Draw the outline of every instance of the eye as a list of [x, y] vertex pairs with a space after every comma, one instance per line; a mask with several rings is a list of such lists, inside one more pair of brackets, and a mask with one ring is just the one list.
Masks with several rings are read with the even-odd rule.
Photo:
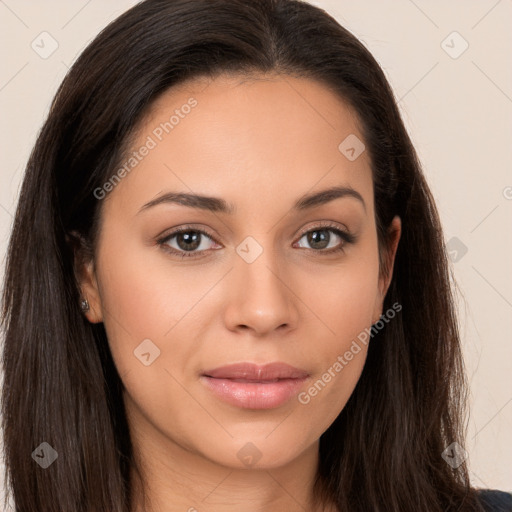
[[[344, 249], [346, 244], [353, 243], [355, 240], [355, 236], [341, 229], [330, 224], [324, 224], [309, 230], [304, 233], [299, 240], [299, 246], [317, 252], [330, 254], [345, 250]], [[310, 247], [305, 247], [300, 243], [303, 239]]]
[[[204, 230], [188, 226], [183, 226], [176, 229], [172, 232], [157, 240], [157, 244], [161, 246], [167, 251], [174, 255], [181, 257], [200, 257], [202, 253], [222, 247], [211, 234]], [[326, 255], [343, 251], [346, 245], [354, 242], [357, 237], [331, 224], [322, 224], [304, 232], [296, 243], [299, 247], [319, 254]], [[305, 247], [301, 243], [302, 239], [311, 247]]]
[[212, 248], [204, 239], [208, 239], [215, 244], [217, 243], [211, 235], [205, 231], [187, 226], [178, 228], [163, 238], [157, 240], [157, 243], [173, 254], [183, 257], [193, 257], [198, 256], [198, 254]]

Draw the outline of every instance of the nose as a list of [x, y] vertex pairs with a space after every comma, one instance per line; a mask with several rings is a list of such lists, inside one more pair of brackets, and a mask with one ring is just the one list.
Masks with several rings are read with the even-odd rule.
[[297, 307], [298, 297], [290, 277], [290, 272], [281, 271], [283, 265], [278, 265], [270, 251], [264, 251], [253, 263], [248, 263], [241, 258], [236, 256], [235, 265], [230, 275], [230, 282], [228, 290], [229, 297], [227, 305], [224, 310], [224, 320], [227, 328], [233, 331], [250, 330], [256, 336], [261, 337], [270, 334], [274, 331], [278, 331], [282, 334], [297, 327], [299, 312]]

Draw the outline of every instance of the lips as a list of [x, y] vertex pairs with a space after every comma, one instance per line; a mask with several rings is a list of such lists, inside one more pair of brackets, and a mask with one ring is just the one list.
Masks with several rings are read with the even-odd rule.
[[310, 374], [304, 370], [299, 369], [284, 363], [276, 362], [260, 366], [252, 363], [243, 363], [230, 365], [217, 368], [203, 372], [203, 374], [209, 377], [223, 379], [240, 379], [245, 381], [250, 380], [257, 382], [262, 382], [275, 381], [279, 379], [301, 379], [306, 377]]
[[204, 371], [200, 379], [215, 396], [232, 405], [243, 408], [252, 409], [272, 409], [280, 406], [287, 402], [293, 395], [297, 393], [309, 376], [307, 371], [279, 362], [262, 365], [257, 365], [253, 363], [242, 363], [224, 366]]

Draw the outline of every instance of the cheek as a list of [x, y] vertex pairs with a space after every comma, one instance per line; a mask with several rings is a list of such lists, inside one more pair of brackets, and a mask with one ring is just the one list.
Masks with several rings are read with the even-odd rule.
[[299, 398], [299, 402], [310, 411], [316, 422], [320, 417], [324, 431], [341, 411], [350, 397], [360, 377], [366, 358], [375, 304], [378, 295], [378, 259], [371, 257], [361, 257], [343, 269], [331, 273], [328, 284], [322, 291], [318, 290], [314, 295], [310, 295], [310, 304], [315, 305], [318, 316], [329, 329], [328, 334], [317, 340], [316, 347], [316, 356], [318, 363], [318, 372], [310, 385]]
[[[194, 316], [194, 308], [201, 296], [210, 286], [209, 282], [201, 282], [198, 276], [188, 275], [186, 282], [177, 265], [171, 266], [158, 253], [158, 248], [149, 248], [128, 239], [110, 238], [105, 232], [105, 240], [109, 240], [109, 244], [104, 244], [99, 255], [97, 269], [104, 323], [111, 351], [120, 375], [130, 370], [140, 370], [141, 361], [137, 359], [138, 347], [144, 342], [141, 350], [148, 348], [141, 353], [150, 352], [150, 361], [157, 353], [160, 363], [167, 357], [167, 348], [181, 325], [182, 320], [190, 321]], [[184, 349], [184, 343], [173, 348], [174, 355], [180, 351], [180, 346]]]
[[331, 335], [326, 337], [325, 353], [330, 356], [344, 349], [346, 345], [362, 331], [366, 328], [371, 326], [373, 320], [375, 305], [378, 298], [379, 267], [376, 249], [371, 241], [367, 242], [351, 254], [349, 259], [338, 267], [327, 269], [317, 281], [318, 286], [311, 286], [311, 282], [305, 283], [305, 289], [310, 290], [307, 296], [309, 302], [318, 316], [328, 328]]
[[372, 305], [375, 298], [373, 291], [373, 279], [366, 283], [358, 282], [346, 287], [333, 296], [335, 305], [325, 317], [325, 321], [335, 333], [317, 340], [315, 344], [315, 357], [317, 361], [317, 372], [302, 392], [298, 395], [299, 408], [303, 408], [304, 428], [319, 437], [329, 427], [346, 405], [358, 382], [365, 363], [370, 335]]

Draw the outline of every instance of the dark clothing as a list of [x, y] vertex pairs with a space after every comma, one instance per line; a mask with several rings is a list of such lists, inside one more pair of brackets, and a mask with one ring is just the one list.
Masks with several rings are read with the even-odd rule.
[[487, 489], [483, 489], [478, 491], [480, 498], [481, 503], [483, 507], [486, 512], [512, 512], [512, 493], [496, 490]]

